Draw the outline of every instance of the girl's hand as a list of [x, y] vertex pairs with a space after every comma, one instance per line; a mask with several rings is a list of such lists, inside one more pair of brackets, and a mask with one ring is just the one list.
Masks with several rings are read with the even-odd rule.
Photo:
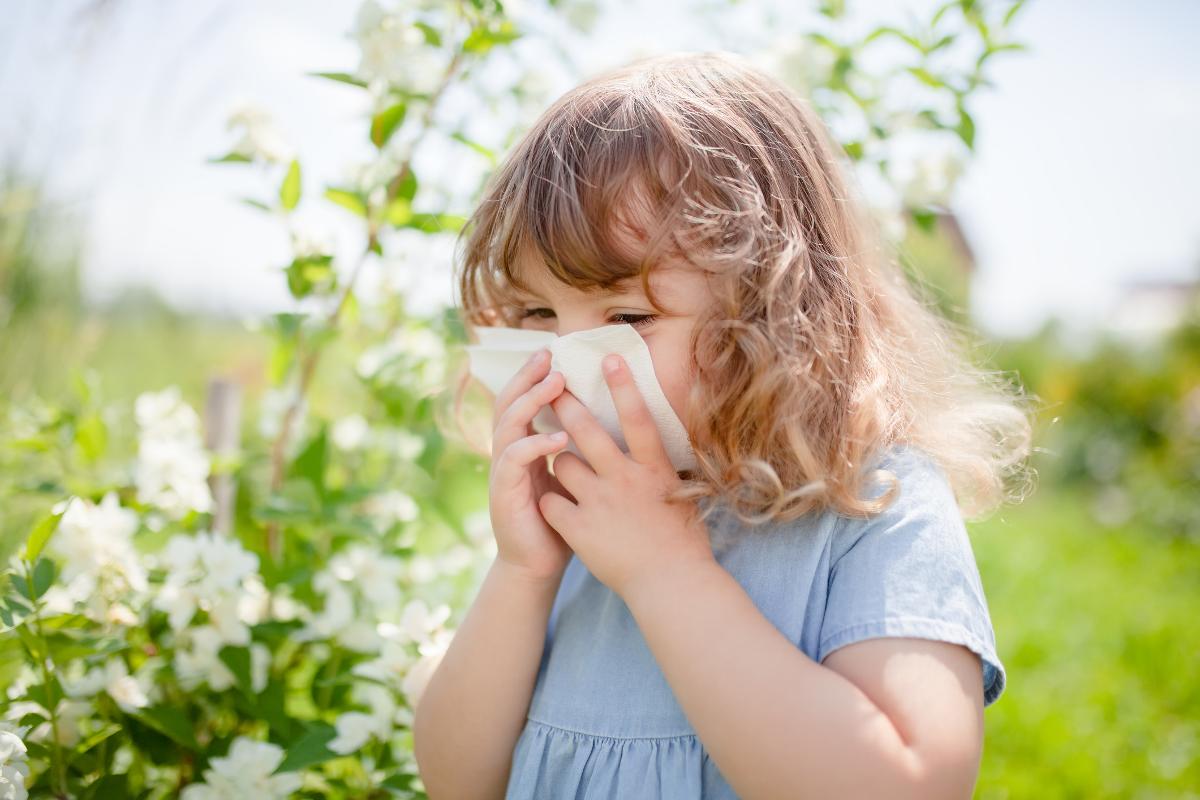
[[631, 587], [666, 570], [716, 563], [706, 525], [699, 521], [693, 504], [668, 504], [662, 497], [682, 482], [666, 452], [655, 423], [622, 358], [612, 355], [618, 365], [616, 372], [604, 371], [630, 452], [626, 455], [578, 399], [565, 390], [550, 404], [588, 462], [567, 451], [559, 454], [553, 463], [556, 477], [575, 499], [552, 490], [538, 496], [542, 514], [598, 580], [623, 597]]
[[566, 436], [559, 442], [547, 434], [536, 434], [530, 423], [540, 410], [563, 391], [566, 382], [560, 372], [547, 373], [550, 363], [549, 352], [544, 349], [533, 355], [505, 386], [495, 400], [491, 466], [489, 474], [489, 507], [492, 526], [497, 545], [497, 557], [536, 579], [560, 579], [572, 554], [570, 547], [543, 518], [536, 499], [548, 491], [566, 491], [548, 469], [547, 456], [566, 446]]

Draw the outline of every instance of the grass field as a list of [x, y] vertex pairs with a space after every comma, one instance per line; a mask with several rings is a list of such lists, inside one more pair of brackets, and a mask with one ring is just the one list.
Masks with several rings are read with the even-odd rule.
[[1004, 695], [985, 712], [986, 736], [984, 760], [976, 794], [977, 798], [1200, 798], [1200, 685], [1196, 672], [1200, 630], [1196, 623], [1200, 600], [1200, 542], [1168, 539], [1164, 533], [1130, 527], [1106, 529], [1091, 521], [1084, 498], [1055, 487], [1042, 487], [1032, 498], [970, 528], [1008, 681]]

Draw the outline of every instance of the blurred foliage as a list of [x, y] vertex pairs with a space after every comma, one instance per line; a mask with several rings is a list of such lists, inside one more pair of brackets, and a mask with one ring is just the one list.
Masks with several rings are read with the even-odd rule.
[[[89, 711], [92, 736], [60, 752], [46, 739], [30, 748], [34, 797], [69, 788], [98, 796], [165, 796], [181, 783], [193, 782], [242, 735], [277, 744], [307, 781], [301, 797], [421, 796], [402, 720], [349, 757], [328, 749], [342, 716], [371, 710], [354, 696], [353, 668], [373, 658], [336, 634], [311, 642], [288, 641], [295, 624], [274, 618], [252, 626], [252, 641], [273, 653], [266, 693], [250, 697], [247, 650], [231, 646], [221, 655], [238, 679], [233, 686], [180, 692], [171, 658], [187, 647], [174, 639], [160, 609], [137, 607], [137, 624], [117, 629], [79, 615], [34, 615], [61, 576], [54, 504], [70, 496], [97, 501], [111, 491], [139, 517], [135, 541], [141, 553], [158, 553], [173, 534], [193, 535], [212, 523], [207, 511], [169, 519], [139, 494], [132, 456], [140, 445], [132, 408], [146, 390], [175, 385], [198, 408], [212, 376], [225, 375], [247, 390], [239, 453], [212, 466], [237, 484], [234, 540], [257, 558], [263, 581], [319, 614], [329, 602], [314, 582], [336, 557], [365, 542], [405, 565], [404, 599], [451, 606], [451, 630], [473, 592], [478, 573], [432, 569], [433, 579], [416, 579], [441, 555], [462, 544], [485, 553], [486, 462], [466, 449], [445, 417], [446, 381], [460, 363], [463, 334], [452, 311], [414, 317], [395, 294], [369, 304], [354, 291], [362, 265], [402, 247], [401, 234], [454, 235], [464, 211], [437, 206], [436, 175], [417, 175], [412, 156], [433, 124], [438, 93], [455, 82], [481, 93], [468, 79], [524, 34], [495, 1], [421, 2], [406, 28], [365, 3], [355, 27], [365, 58], [357, 71], [313, 74], [363, 90], [373, 102], [363, 133], [375, 156], [356, 177], [318, 188], [268, 120], [250, 110], [237, 117], [244, 138], [213, 163], [261, 166], [270, 179], [260, 196], [242, 200], [287, 227], [293, 251], [278, 267], [297, 308], [247, 325], [174, 312], [151, 294], [132, 292], [108, 308], [81, 308], [76, 249], [48, 244], [76, 240], [76, 222], [53, 212], [33, 182], [10, 171], [0, 192], [0, 556], [18, 556], [3, 588], [14, 623], [0, 628], [0, 683], [21, 689], [1, 700], [55, 707], [68, 667], [101, 665], [114, 654], [165, 692], [147, 711], [129, 712], [101, 693]], [[1200, 326], [1195, 315], [1149, 352], [1108, 340], [1087, 356], [1072, 355], [1052, 325], [1026, 341], [999, 343], [993, 360], [1047, 402], [1037, 459], [1042, 488], [1033, 499], [971, 530], [1010, 687], [986, 717], [989, 734], [977, 797], [1175, 797], [1200, 784], [1194, 613], [1197, 602], [1200, 390]], [[1007, 32], [1023, 3], [944, 2], [924, 21], [881, 26], [860, 37], [845, 34], [846, 3], [819, 2], [826, 27], [796, 35], [781, 70], [835, 125], [856, 115], [859, 135], [841, 142], [849, 159], [898, 183], [887, 142], [912, 129], [950, 135], [969, 155], [976, 138], [969, 100], [996, 54], [1022, 49]], [[964, 308], [970, 276], [937, 225], [958, 168], [933, 166], [899, 189], [904, 227], [898, 240], [906, 266], [936, 286], [939, 306], [952, 317]], [[311, 203], [331, 203], [362, 222], [360, 261], [340, 264], [328, 243], [310, 240], [295, 212]], [[910, 60], [885, 75], [870, 71], [864, 52], [890, 44], [908, 49]], [[481, 143], [460, 129], [448, 137], [491, 164], [518, 129]], [[390, 517], [371, 504], [399, 490], [418, 512], [411, 518]], [[889, 106], [904, 81], [929, 90], [917, 108]], [[525, 77], [504, 94], [528, 109], [543, 103]], [[83, 650], [65, 647], [55, 624], [94, 636]], [[585, 28], [588, 3], [548, 4]], [[972, 55], [965, 70], [940, 58], [964, 45]], [[40, 725], [48, 712], [26, 712], [21, 721]], [[377, 64], [365, 56], [382, 52], [404, 57]], [[373, 607], [356, 606], [358, 618], [377, 621]], [[19, 669], [34, 662], [47, 665], [50, 674]]]

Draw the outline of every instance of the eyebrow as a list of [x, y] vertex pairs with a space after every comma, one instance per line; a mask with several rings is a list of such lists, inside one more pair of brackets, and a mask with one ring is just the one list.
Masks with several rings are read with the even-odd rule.
[[[623, 293], [627, 293], [634, 289], [641, 290], [641, 281], [640, 276], [632, 276], [620, 279], [613, 283], [614, 289], [610, 290], [605, 290], [598, 287], [594, 290], [596, 294], [603, 295], [611, 295]], [[541, 295], [535, 291], [528, 291], [520, 289], [516, 289], [516, 294], [521, 296], [536, 297], [541, 297]]]

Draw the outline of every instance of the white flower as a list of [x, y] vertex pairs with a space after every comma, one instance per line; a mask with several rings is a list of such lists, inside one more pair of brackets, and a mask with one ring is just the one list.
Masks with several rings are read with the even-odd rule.
[[341, 714], [337, 718], [335, 724], [337, 736], [328, 742], [327, 747], [336, 753], [347, 754], [356, 751], [364, 745], [372, 735], [377, 735], [378, 724], [376, 718], [362, 712], [352, 711]]
[[175, 670], [182, 688], [192, 690], [205, 681], [215, 691], [222, 691], [234, 685], [237, 679], [219, 657], [219, 652], [224, 643], [220, 634], [213, 626], [203, 625], [188, 629], [188, 647], [177, 649], [174, 662]]
[[115, 656], [108, 659], [102, 667], [93, 667], [78, 681], [71, 683], [64, 683], [64, 693], [71, 698], [91, 697], [105, 690], [119, 706], [127, 712], [148, 706], [150, 701], [147, 695], [149, 675], [144, 673], [138, 678], [129, 674], [127, 666], [122, 658]]
[[358, 588], [362, 596], [377, 609], [386, 609], [398, 606], [401, 599], [399, 581], [403, 571], [403, 563], [400, 559], [385, 555], [376, 548], [361, 544], [354, 544], [330, 559], [328, 571], [340, 581], [351, 583]]
[[397, 523], [411, 521], [417, 519], [419, 515], [419, 508], [415, 500], [408, 494], [398, 489], [393, 489], [370, 497], [364, 504], [364, 509], [374, 520], [377, 530], [382, 533], [388, 530]]
[[138, 516], [133, 510], [121, 508], [117, 493], [109, 491], [98, 505], [79, 497], [69, 498], [55, 534], [50, 540], [49, 547], [64, 558], [60, 580], [63, 585], [48, 598], [53, 610], [63, 612], [72, 610], [76, 601], [113, 599], [130, 591], [143, 592], [148, 588], [146, 572], [132, 543], [132, 537], [138, 526]]
[[435, 579], [438, 575], [438, 569], [436, 564], [433, 560], [426, 556], [420, 555], [415, 555], [409, 561], [406, 566], [409, 579], [414, 583], [420, 584], [427, 583]]
[[214, 502], [207, 480], [210, 469], [210, 457], [203, 447], [199, 417], [193, 409], [182, 401], [179, 387], [172, 386], [162, 391], [144, 393], [135, 400], [136, 417], [139, 427], [138, 459], [135, 471], [139, 502], [155, 506], [174, 519], [179, 519], [189, 511], [207, 512], [212, 510]]
[[384, 637], [378, 657], [355, 665], [351, 670], [353, 674], [368, 678], [400, 688], [400, 682], [415, 660], [403, 642]]
[[446, 350], [444, 341], [426, 326], [409, 326], [395, 331], [385, 342], [363, 351], [356, 364], [356, 370], [361, 378], [403, 384], [411, 387], [420, 395], [438, 392], [443, 386], [446, 375]]
[[338, 448], [345, 451], [352, 451], [361, 448], [365, 443], [370, 430], [367, 421], [360, 414], [353, 414], [338, 420], [333, 426], [331, 434], [334, 445]]
[[465, 545], [459, 544], [453, 546], [435, 559], [436, 571], [446, 575], [454, 575], [470, 566], [475, 561], [475, 552]]
[[416, 598], [406, 604], [398, 627], [401, 633], [410, 640], [419, 644], [431, 641], [432, 634], [440, 629], [451, 614], [451, 608], [446, 604], [441, 604], [431, 611], [422, 599]]
[[295, 154], [294, 148], [286, 141], [274, 125], [270, 116], [263, 108], [244, 102], [232, 112], [227, 121], [227, 130], [243, 129], [242, 135], [232, 148], [232, 152], [254, 159], [258, 158], [274, 163], [291, 161]]
[[[206, 682], [213, 691], [223, 691], [235, 685], [236, 677], [220, 658], [220, 650], [229, 644], [214, 626], [204, 625], [189, 629], [187, 633], [188, 645], [176, 651], [174, 665], [181, 687], [190, 690]], [[250, 675], [251, 689], [255, 692], [265, 691], [269, 678], [269, 669], [271, 662], [271, 652], [263, 643], [255, 642], [250, 644], [251, 668]]]
[[413, 91], [425, 93], [433, 91], [439, 84], [446, 69], [447, 53], [441, 49], [427, 46], [423, 31], [401, 15], [387, 12], [374, 2], [361, 7], [352, 33], [362, 52], [356, 75], [369, 83], [385, 82], [389, 84], [399, 84]]
[[355, 683], [351, 693], [353, 699], [371, 709], [369, 713], [353, 711], [339, 715], [335, 723], [338, 735], [326, 745], [335, 752], [346, 754], [356, 751], [373, 736], [380, 740], [387, 740], [392, 734], [398, 706], [390, 690], [383, 686], [371, 683]]
[[18, 732], [24, 730], [5, 724], [0, 730], [0, 797], [4, 800], [24, 800], [28, 797], [25, 779], [31, 774], [27, 763], [27, 749]]
[[187, 627], [198, 609], [208, 611], [211, 622], [225, 643], [243, 645], [249, 642], [248, 626], [262, 621], [266, 609], [265, 590], [257, 573], [258, 556], [244, 549], [238, 539], [209, 531], [201, 531], [193, 535], [177, 534], [170, 539], [160, 555], [168, 577], [151, 603], [154, 607], [167, 613], [170, 626], [177, 631]]
[[440, 663], [453, 636], [452, 632], [444, 631], [422, 647], [422, 656], [416, 661], [407, 672], [402, 682], [401, 687], [410, 707], [416, 709], [428, 683]]
[[382, 433], [380, 439], [384, 449], [394, 454], [399, 458], [406, 461], [414, 460], [424, 451], [426, 443], [422, 437], [404, 429], [389, 429]]
[[365, 620], [356, 620], [349, 625], [337, 631], [335, 638], [341, 644], [348, 649], [363, 653], [378, 653], [382, 641], [376, 630], [376, 626]]
[[204, 771], [205, 783], [187, 785], [179, 796], [184, 800], [279, 800], [298, 790], [302, 784], [301, 776], [293, 772], [273, 773], [283, 760], [284, 753], [280, 746], [239, 736], [233, 742], [226, 756], [210, 759], [210, 768]]

